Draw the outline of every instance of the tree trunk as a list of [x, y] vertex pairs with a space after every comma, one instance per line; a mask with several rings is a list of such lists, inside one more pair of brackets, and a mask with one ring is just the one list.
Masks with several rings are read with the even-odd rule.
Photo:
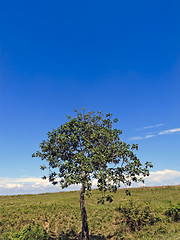
[[85, 191], [85, 187], [82, 183], [82, 186], [80, 192], [80, 207], [81, 211], [82, 223], [82, 240], [89, 240], [89, 232], [87, 219], [87, 215], [85, 207], [85, 202], [84, 195]]

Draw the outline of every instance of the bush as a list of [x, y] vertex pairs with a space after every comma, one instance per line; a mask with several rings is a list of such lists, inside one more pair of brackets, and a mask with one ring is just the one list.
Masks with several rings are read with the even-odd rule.
[[7, 240], [47, 240], [49, 239], [48, 235], [45, 230], [43, 230], [38, 226], [40, 225], [37, 225], [33, 226], [29, 226], [25, 227], [22, 231], [18, 232], [12, 233], [7, 234], [4, 239]]
[[174, 221], [180, 221], [180, 203], [176, 205], [171, 205], [167, 211], [165, 212], [165, 216], [166, 215], [172, 219]]
[[149, 224], [149, 225], [153, 225], [156, 222], [161, 220], [161, 218], [160, 217], [156, 217], [150, 210], [149, 206], [146, 205], [143, 209], [141, 206], [137, 205], [131, 201], [129, 201], [129, 204], [125, 206], [120, 206], [115, 210], [121, 213], [123, 217], [123, 221], [130, 229], [132, 231], [140, 230], [141, 229], [145, 226]]
[[72, 229], [70, 230], [65, 233], [63, 232], [60, 234], [58, 239], [61, 240], [75, 240], [79, 239], [78, 234], [77, 236], [76, 232]]

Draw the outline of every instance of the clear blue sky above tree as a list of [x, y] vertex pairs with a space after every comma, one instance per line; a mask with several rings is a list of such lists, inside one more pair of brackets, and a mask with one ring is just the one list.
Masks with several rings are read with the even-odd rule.
[[[153, 161], [154, 171], [168, 169], [180, 171], [179, 157], [180, 125], [180, 19], [179, 11], [180, 7], [180, 1], [66, 1], [11, 1], [1, 1], [0, 8], [0, 109], [1, 114], [0, 123], [0, 160], [1, 164], [0, 177], [42, 176], [39, 169], [40, 161], [31, 158], [31, 154], [36, 150], [41, 140], [46, 138], [46, 133], [64, 123], [66, 115], [73, 114], [73, 109], [86, 107], [87, 111], [96, 110], [102, 110], [104, 114], [110, 112], [119, 119], [118, 127], [123, 130], [122, 139], [130, 143], [139, 143], [138, 157], [143, 161]], [[171, 129], [177, 129], [173, 131], [163, 132]]]

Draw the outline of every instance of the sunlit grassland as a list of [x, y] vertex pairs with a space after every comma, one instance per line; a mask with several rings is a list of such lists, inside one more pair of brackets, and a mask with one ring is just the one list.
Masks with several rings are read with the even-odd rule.
[[[173, 220], [164, 214], [169, 209], [171, 205], [176, 205], [180, 203], [180, 186], [167, 186], [165, 187], [137, 188], [131, 189], [131, 196], [126, 196], [124, 189], [119, 189], [112, 199], [114, 199], [113, 203], [97, 204], [98, 199], [102, 194], [97, 190], [93, 190], [90, 198], [86, 197], [86, 207], [88, 216], [88, 220], [91, 239], [167, 239], [171, 240], [180, 239], [180, 222]], [[41, 228], [46, 230], [53, 239], [60, 239], [60, 236], [68, 236], [68, 232], [74, 232], [76, 240], [81, 230], [81, 219], [79, 203], [79, 194], [78, 190], [73, 192], [65, 192], [31, 195], [0, 196], [0, 239], [4, 239], [5, 234], [12, 231], [20, 231], [26, 226], [39, 224]], [[128, 224], [123, 214], [117, 210], [120, 206], [124, 207], [129, 206], [130, 202], [142, 209], [148, 206], [152, 216], [157, 220], [152, 224], [146, 224], [139, 229], [132, 230]], [[66, 239], [72, 239], [67, 237]]]

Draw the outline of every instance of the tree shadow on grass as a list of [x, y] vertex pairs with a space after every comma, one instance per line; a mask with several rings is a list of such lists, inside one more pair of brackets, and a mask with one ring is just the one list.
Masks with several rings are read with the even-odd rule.
[[90, 240], [106, 240], [106, 238], [102, 235], [90, 235]]
[[[63, 234], [59, 235], [59, 236], [58, 240], [81, 240], [81, 237], [76, 235], [77, 236], [73, 235], [75, 236], [70, 236], [67, 234]], [[104, 236], [100, 235], [90, 235], [89, 238], [91, 240], [106, 240], [106, 238]]]
[[[81, 240], [81, 234], [78, 235], [77, 233], [72, 230], [71, 231], [64, 233], [62, 233], [59, 235], [58, 240]], [[90, 240], [106, 240], [106, 238], [102, 235], [98, 234], [98, 235], [91, 234], [93, 235], [88, 236], [90, 237]], [[54, 240], [58, 238], [54, 238], [53, 238], [53, 237], [49, 239]]]

